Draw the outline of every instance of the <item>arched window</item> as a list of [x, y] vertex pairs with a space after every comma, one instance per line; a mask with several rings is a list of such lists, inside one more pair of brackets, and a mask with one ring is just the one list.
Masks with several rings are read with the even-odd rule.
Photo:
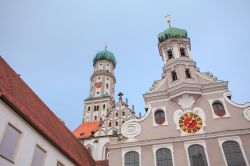
[[95, 105], [94, 107], [94, 111], [96, 111], [97, 107]]
[[208, 166], [206, 157], [204, 149], [201, 145], [197, 145], [197, 144], [195, 145], [191, 145], [188, 149], [188, 151], [190, 163], [191, 166]]
[[107, 82], [106, 87], [107, 90], [109, 88], [109, 84]]
[[161, 124], [165, 122], [165, 114], [163, 110], [156, 110], [154, 114], [155, 120], [156, 123], [160, 125]]
[[125, 116], [125, 112], [123, 110], [122, 115], [123, 116]]
[[103, 109], [105, 109], [105, 104], [103, 104]]
[[158, 149], [156, 152], [156, 162], [157, 164], [155, 165], [160, 166], [173, 166], [172, 157], [171, 151], [169, 149], [165, 148], [160, 148], [162, 149]]
[[94, 120], [96, 121], [97, 120], [97, 116], [94, 116]]
[[175, 70], [174, 69], [171, 73], [172, 79], [172, 81], [176, 81], [178, 78], [177, 79], [177, 74]]
[[133, 151], [129, 152], [128, 151], [125, 155], [125, 163], [124, 161], [125, 165], [126, 166], [139, 166], [139, 154], [137, 152]]
[[118, 117], [118, 112], [116, 112], [116, 117]]
[[224, 116], [226, 114], [223, 104], [219, 101], [215, 101], [212, 105], [214, 112], [217, 116]]
[[169, 50], [167, 51], [168, 59], [172, 59], [173, 57], [173, 55], [172, 50]]
[[228, 166], [246, 166], [246, 162], [245, 161], [240, 147], [238, 143], [239, 142], [233, 141], [227, 141], [222, 144], [222, 145], [225, 156], [227, 163]]
[[116, 120], [116, 126], [118, 126], [118, 122]]
[[109, 121], [109, 127], [113, 126], [112, 125], [111, 121], [110, 123]]
[[88, 111], [90, 111], [90, 106], [88, 106]]

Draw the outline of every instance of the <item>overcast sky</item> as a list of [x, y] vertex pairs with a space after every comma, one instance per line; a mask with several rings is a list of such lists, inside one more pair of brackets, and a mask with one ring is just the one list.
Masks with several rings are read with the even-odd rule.
[[144, 103], [142, 95], [148, 91], [154, 80], [161, 79], [163, 63], [159, 55], [157, 45], [157, 34], [167, 28], [164, 16], [168, 14], [172, 15], [172, 26], [186, 29], [191, 40], [193, 57], [201, 71], [210, 71], [221, 80], [229, 81], [229, 89], [233, 95], [233, 100], [238, 103], [244, 103], [250, 100], [250, 8], [250, 0], [195, 0], [160, 0], [154, 1], [144, 0], [51, 0], [0, 0], [0, 54], [36, 93], [55, 113], [59, 118], [63, 119], [68, 127], [73, 130], [82, 122], [83, 100], [88, 97], [90, 84], [90, 77], [93, 71], [92, 61], [97, 51], [104, 50], [104, 43], [108, 42], [108, 49], [114, 53], [118, 63], [115, 71], [115, 75], [117, 80], [115, 93], [122, 91], [128, 99], [130, 105], [134, 104], [136, 111], [144, 113]]

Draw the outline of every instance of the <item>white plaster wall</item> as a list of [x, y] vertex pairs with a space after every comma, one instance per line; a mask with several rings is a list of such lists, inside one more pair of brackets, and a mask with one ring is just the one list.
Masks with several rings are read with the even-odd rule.
[[22, 132], [20, 140], [15, 152], [14, 159], [14, 163], [12, 163], [5, 159], [0, 156], [0, 165], [3, 166], [26, 166], [31, 165], [33, 155], [36, 145], [38, 145], [46, 151], [46, 155], [45, 159], [44, 166], [52, 166], [52, 165], [56, 166], [57, 162], [58, 161], [59, 161], [63, 164], [69, 166], [73, 166], [74, 164], [67, 158], [49, 142], [43, 137], [34, 129], [18, 115], [1, 100], [0, 101], [0, 141], [2, 140], [5, 130], [8, 125], [8, 123], [10, 123], [15, 127]]
[[105, 153], [104, 150], [103, 151], [105, 145], [110, 142], [110, 141], [109, 137], [100, 137], [102, 138], [98, 138], [97, 137], [98, 141], [99, 142], [95, 143], [94, 144], [95, 138], [88, 140], [84, 141], [85, 148], [86, 146], [87, 148], [90, 144], [90, 146], [92, 149], [92, 156], [94, 160], [103, 160], [105, 159], [105, 155], [102, 153]]

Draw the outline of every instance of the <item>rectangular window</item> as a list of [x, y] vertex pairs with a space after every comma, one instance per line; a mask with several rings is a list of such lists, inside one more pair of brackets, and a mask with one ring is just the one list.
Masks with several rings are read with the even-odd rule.
[[21, 132], [14, 127], [10, 124], [9, 123], [6, 129], [0, 145], [0, 155], [5, 158], [11, 161], [13, 161], [14, 154], [16, 150], [20, 136], [21, 136]]
[[173, 57], [172, 50], [168, 50], [167, 52], [168, 56], [168, 59], [172, 59]]
[[180, 52], [181, 56], [186, 56], [185, 49], [184, 48], [180, 48]]
[[37, 145], [35, 149], [33, 157], [31, 166], [42, 166], [44, 162], [46, 153], [46, 151], [41, 148]]
[[189, 69], [185, 69], [186, 78], [191, 78], [191, 74]]
[[172, 80], [175, 81], [177, 80], [177, 75], [176, 71], [172, 71], [171, 73], [172, 77]]

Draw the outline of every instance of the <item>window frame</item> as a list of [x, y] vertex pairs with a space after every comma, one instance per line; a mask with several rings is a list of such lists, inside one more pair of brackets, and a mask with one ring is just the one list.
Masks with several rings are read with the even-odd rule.
[[134, 147], [130, 148], [122, 148], [122, 166], [125, 166], [125, 154], [128, 152], [134, 151], [138, 153], [139, 155], [139, 166], [143, 165], [142, 164], [141, 155], [141, 147]]
[[249, 166], [249, 164], [244, 148], [243, 148], [241, 140], [239, 136], [232, 136], [230, 137], [224, 137], [218, 138], [218, 142], [220, 147], [224, 162], [225, 166], [228, 166], [225, 154], [222, 146], [223, 144], [224, 143], [228, 141], [234, 141], [238, 143], [242, 152], [242, 154], [246, 164], [246, 166]]
[[[215, 98], [217, 99], [212, 99], [208, 100], [212, 113], [214, 119], [223, 118], [231, 117], [230, 116], [230, 114], [228, 110], [224, 99], [222, 98]], [[217, 102], [217, 101], [221, 103], [223, 106], [225, 111], [225, 115], [221, 116], [216, 115], [213, 108], [213, 103], [216, 102]]]
[[156, 154], [157, 150], [164, 148], [169, 149], [171, 152], [172, 162], [173, 166], [175, 166], [174, 152], [173, 145], [173, 144], [161, 144], [157, 145], [153, 145], [152, 147], [154, 160], [154, 165], [157, 166], [157, 163], [156, 158], [157, 160]]
[[[159, 109], [154, 112], [155, 119], [154, 119], [156, 124], [161, 125], [165, 122], [165, 112], [163, 110]], [[156, 117], [156, 114], [160, 114], [158, 115]], [[158, 116], [160, 117], [157, 117]]]
[[184, 142], [184, 144], [185, 150], [188, 163], [188, 166], [191, 166], [189, 157], [189, 153], [188, 150], [190, 146], [195, 145], [199, 145], [203, 147], [207, 162], [207, 165], [210, 166], [211, 166], [210, 163], [209, 156], [208, 156], [206, 144], [204, 140], [196, 140], [198, 141], [194, 141]]
[[57, 160], [57, 166], [65, 166], [63, 163]]
[[[152, 118], [153, 124], [152, 122], [153, 126], [153, 127], [162, 126], [167, 126], [168, 124], [167, 116], [167, 112], [165, 107], [160, 107], [156, 108], [153, 108], [152, 111]], [[161, 124], [157, 124], [155, 121], [155, 112], [159, 110], [162, 110], [164, 113], [165, 117], [165, 121]]]
[[44, 154], [44, 158], [42, 162], [42, 166], [46, 165], [45, 164], [45, 163], [47, 156], [47, 151], [39, 145], [37, 144], [35, 144], [34, 147], [33, 153], [30, 165], [32, 166], [33, 161], [35, 156], [36, 148], [38, 148], [43, 151], [44, 151], [45, 155]]
[[18, 128], [13, 125], [12, 124], [11, 122], [7, 122], [5, 125], [5, 127], [4, 131], [0, 140], [0, 144], [1, 144], [3, 140], [6, 133], [8, 127], [11, 127], [15, 130], [20, 133], [18, 140], [17, 138], [16, 146], [10, 160], [9, 158], [8, 158], [1, 154], [0, 153], [0, 157], [1, 157], [10, 162], [14, 164], [16, 162], [14, 161], [17, 154], [17, 151], [19, 147], [21, 141], [22, 135], [22, 131], [18, 129]]

